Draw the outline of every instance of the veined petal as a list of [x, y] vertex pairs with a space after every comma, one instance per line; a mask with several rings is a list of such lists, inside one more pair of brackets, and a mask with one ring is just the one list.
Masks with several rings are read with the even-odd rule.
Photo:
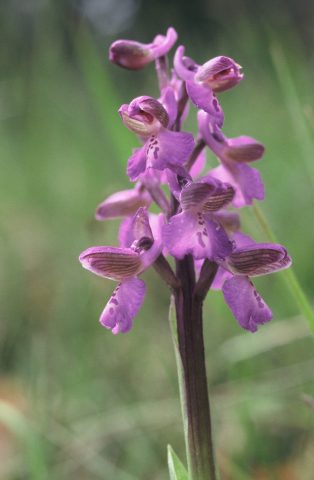
[[167, 112], [161, 102], [152, 97], [146, 96], [141, 96], [132, 100], [132, 101], [129, 105], [129, 114], [132, 116], [143, 115], [145, 119], [152, 117], [156, 119], [165, 128], [167, 128], [169, 121], [169, 117]]
[[214, 193], [217, 185], [213, 182], [209, 183], [193, 182], [183, 187], [181, 192], [180, 199], [181, 206], [183, 211], [191, 210], [194, 209], [198, 210], [202, 210], [202, 208]]
[[125, 280], [117, 286], [107, 304], [100, 317], [100, 321], [101, 325], [108, 329], [111, 329], [113, 334], [121, 333], [125, 333], [131, 329], [134, 318], [142, 305], [145, 295], [146, 290], [145, 283], [141, 280], [137, 278], [130, 278], [132, 279]]
[[220, 183], [219, 185], [213, 193], [207, 200], [203, 205], [202, 212], [205, 213], [215, 212], [219, 210], [224, 207], [232, 201], [235, 195], [235, 191], [233, 187], [226, 183]]
[[202, 85], [191, 82], [186, 82], [186, 87], [188, 95], [192, 102], [199, 108], [206, 112], [214, 118], [218, 125], [223, 125], [224, 114], [217, 98], [210, 87], [206, 85]]
[[286, 249], [282, 246], [278, 244], [264, 243], [257, 243], [236, 250], [227, 258], [227, 264], [232, 272], [239, 275], [258, 276], [268, 274], [287, 268], [291, 265], [291, 259], [288, 254]]
[[135, 276], [141, 271], [141, 262], [139, 254], [128, 248], [99, 246], [95, 247], [91, 247], [87, 249], [80, 254], [79, 259], [85, 269], [89, 270], [99, 276], [119, 281]]
[[136, 181], [140, 175], [144, 172], [145, 172], [146, 166], [146, 159], [145, 146], [143, 146], [143, 147], [135, 149], [134, 150], [132, 155], [128, 160], [127, 170], [127, 174], [129, 177], [131, 181]]
[[223, 154], [227, 159], [238, 162], [248, 162], [255, 161], [259, 159], [263, 156], [265, 149], [263, 145], [259, 142], [253, 138], [248, 136], [241, 136], [234, 138], [228, 138], [225, 147], [224, 146]]
[[200, 66], [195, 76], [195, 81], [206, 84], [212, 88], [216, 92], [221, 92], [231, 88], [236, 85], [242, 80], [244, 76], [241, 72], [241, 68], [235, 61], [228, 57], [220, 56], [212, 59]]
[[223, 182], [231, 184], [235, 190], [235, 195], [232, 202], [233, 206], [237, 207], [237, 208], [252, 204], [253, 199], [263, 200], [264, 196], [264, 186], [259, 171], [245, 164], [235, 163], [232, 165], [221, 165], [211, 170], [210, 175], [222, 181]]
[[244, 276], [234, 276], [234, 277], [225, 281], [222, 289], [225, 300], [239, 324], [243, 328], [253, 332], [257, 331], [258, 325], [265, 323], [272, 319], [272, 313], [270, 309], [258, 293], [249, 278]]
[[163, 237], [165, 248], [176, 258], [180, 259], [188, 254], [192, 254], [195, 259], [209, 258], [211, 260], [222, 260], [232, 252], [232, 245], [222, 227], [208, 218], [205, 218], [200, 212], [196, 213], [190, 211], [186, 211], [172, 217], [168, 223], [163, 227]]
[[152, 200], [148, 192], [140, 185], [138, 185], [133, 189], [117, 192], [110, 196], [97, 207], [96, 214], [96, 219], [101, 221], [102, 220], [112, 219], [114, 218], [123, 217], [134, 214], [138, 209], [139, 207], [146, 206], [148, 207], [151, 204]]
[[183, 132], [174, 132], [163, 129], [159, 132], [158, 136], [154, 135], [149, 138], [144, 147], [146, 150], [147, 161], [146, 168], [152, 167], [158, 170], [163, 170], [167, 168], [176, 170], [176, 167], [181, 167], [186, 161], [190, 155], [194, 147], [194, 139], [192, 134]]

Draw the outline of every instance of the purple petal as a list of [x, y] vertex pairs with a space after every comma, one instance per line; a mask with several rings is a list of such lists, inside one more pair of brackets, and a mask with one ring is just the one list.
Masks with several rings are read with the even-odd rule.
[[202, 212], [205, 213], [215, 212], [219, 210], [229, 204], [233, 199], [235, 195], [235, 191], [233, 187], [226, 183], [220, 183], [214, 192], [207, 201], [203, 204]]
[[170, 129], [173, 125], [177, 117], [177, 101], [176, 101], [174, 89], [172, 87], [168, 86], [162, 90], [162, 97], [161, 95], [160, 101], [167, 112], [169, 120], [168, 128]]
[[164, 247], [161, 232], [164, 225], [164, 218], [163, 214], [155, 215], [157, 214], [150, 214], [149, 217], [150, 226], [153, 233], [154, 241], [151, 247], [147, 250], [143, 249], [140, 254], [140, 257], [143, 271], [152, 265], [161, 253]]
[[207, 62], [200, 67], [199, 68], [195, 76], [195, 81], [208, 84], [215, 92], [221, 92], [231, 88], [239, 83], [243, 79], [244, 75], [240, 71], [241, 67], [232, 59], [224, 56], [220, 56], [212, 59]]
[[190, 183], [192, 183], [192, 179], [191, 177], [183, 167], [181, 172], [176, 172], [176, 173], [171, 170], [167, 169], [166, 171], [167, 175], [167, 182], [169, 186], [171, 192], [178, 201], [180, 198], [181, 191], [183, 187], [184, 186]]
[[227, 139], [221, 131], [220, 127], [222, 126], [223, 122], [218, 123], [215, 117], [201, 110], [197, 114], [198, 125], [200, 133], [202, 137], [210, 149], [214, 152], [217, 157], [222, 158], [224, 149], [227, 144]]
[[146, 161], [145, 144], [143, 147], [135, 149], [133, 152], [132, 156], [128, 159], [127, 174], [129, 177], [131, 181], [136, 181], [140, 175], [144, 172], [145, 172], [146, 165]]
[[235, 276], [225, 282], [222, 289], [225, 300], [239, 324], [243, 328], [253, 332], [257, 331], [258, 325], [263, 324], [272, 319], [272, 313], [270, 309], [258, 293], [251, 282], [248, 277]]
[[211, 88], [205, 85], [200, 85], [193, 82], [187, 82], [186, 87], [188, 95], [193, 103], [199, 108], [206, 112], [214, 118], [218, 125], [223, 125], [223, 117], [224, 117], [222, 109], [218, 101]]
[[[240, 220], [239, 215], [235, 212], [231, 212], [226, 210], [223, 210], [216, 212], [213, 214], [213, 218], [219, 223], [220, 223], [227, 232], [236, 232], [239, 230], [240, 226]], [[233, 234], [235, 235], [236, 233]], [[234, 235], [233, 237], [234, 240]]]
[[157, 134], [162, 127], [167, 128], [169, 121], [168, 113], [160, 102], [153, 97], [143, 96], [134, 98], [129, 105], [124, 104], [119, 108], [119, 113], [126, 127], [134, 133], [143, 137], [147, 137], [153, 134]]
[[223, 152], [223, 156], [230, 160], [238, 162], [248, 162], [255, 161], [259, 159], [263, 156], [265, 149], [263, 145], [259, 142], [253, 138], [248, 136], [240, 136], [235, 138], [228, 138]]
[[188, 254], [192, 254], [195, 259], [208, 258], [212, 260], [222, 260], [232, 252], [232, 245], [222, 227], [208, 218], [208, 216], [204, 217], [201, 213], [186, 211], [174, 216], [170, 219], [169, 223], [164, 226], [163, 231], [163, 238], [165, 247], [169, 252], [173, 256], [180, 259]]
[[202, 210], [202, 208], [214, 193], [217, 185], [213, 182], [209, 183], [194, 182], [187, 185], [182, 189], [180, 197], [180, 201], [183, 211], [192, 210], [190, 209]]
[[198, 70], [198, 66], [193, 60], [188, 58], [189, 57], [184, 57], [184, 52], [185, 50], [183, 46], [179, 46], [175, 53], [174, 60], [174, 64], [175, 70], [179, 77], [186, 81], [194, 81], [195, 72]]
[[189, 173], [193, 179], [195, 179], [199, 177], [205, 166], [206, 162], [206, 154], [205, 150], [202, 150], [200, 154], [198, 156], [192, 167], [189, 172]]
[[235, 190], [235, 194], [232, 203], [235, 207], [241, 207], [252, 204], [253, 199], [263, 200], [264, 196], [264, 186], [262, 182], [260, 173], [256, 169], [252, 168], [245, 164], [236, 164], [235, 161], [233, 165], [221, 165], [211, 170], [210, 175], [224, 182], [231, 184]]
[[139, 254], [128, 248], [99, 246], [95, 247], [91, 247], [81, 253], [79, 259], [83, 267], [99, 276], [119, 281], [137, 275], [141, 270], [142, 265]]
[[233, 235], [233, 237], [232, 237], [235, 243], [235, 251], [243, 248], [244, 247], [252, 246], [253, 245], [257, 243], [249, 236], [245, 234], [240, 231], [236, 231]]
[[229, 240], [229, 239], [223, 227], [218, 223], [211, 219], [210, 215], [207, 214], [202, 216], [204, 217], [206, 224], [206, 228], [210, 241], [211, 251], [208, 258], [219, 262], [225, 259], [232, 252], [233, 248], [233, 242]]
[[228, 257], [227, 262], [228, 266], [233, 273], [250, 276], [259, 276], [275, 272], [287, 268], [291, 265], [291, 259], [288, 254], [286, 249], [281, 244], [263, 243], [256, 243], [251, 245], [245, 246], [236, 250]]
[[173, 46], [177, 40], [177, 34], [176, 30], [172, 27], [169, 27], [167, 31], [166, 36], [162, 35], [157, 35], [154, 39], [152, 46], [152, 55], [154, 59], [158, 58], [162, 56], [166, 55]]
[[147, 168], [151, 167], [161, 171], [167, 168], [176, 170], [176, 167], [181, 167], [186, 162], [194, 147], [194, 139], [192, 134], [181, 132], [174, 132], [162, 129], [157, 136], [151, 136], [144, 146], [146, 150], [147, 160]]
[[146, 44], [130, 40], [117, 40], [110, 46], [109, 53], [109, 57], [110, 61], [124, 68], [135, 70], [143, 68], [145, 65], [159, 57], [167, 54], [177, 40], [177, 33], [171, 26], [167, 31], [166, 36], [160, 35], [156, 36], [152, 43]]
[[118, 237], [119, 239], [119, 245], [122, 247], [126, 248], [130, 248], [133, 243], [135, 239], [134, 238], [132, 227], [133, 221], [133, 217], [129, 217], [125, 218], [121, 223], [119, 229]]
[[211, 289], [214, 290], [222, 290], [222, 288], [226, 280], [233, 277], [233, 274], [221, 266], [219, 266], [213, 282], [211, 286]]
[[133, 237], [137, 248], [147, 250], [151, 247], [154, 241], [152, 231], [150, 227], [148, 213], [146, 208], [140, 207], [136, 213], [133, 218], [131, 226]]
[[100, 317], [100, 321], [101, 325], [108, 329], [111, 329], [113, 334], [121, 333], [125, 333], [131, 329], [134, 318], [142, 305], [145, 295], [146, 290], [145, 283], [141, 280], [137, 278], [133, 278], [124, 281], [117, 286]]
[[160, 254], [163, 248], [161, 230], [164, 223], [164, 216], [161, 214], [158, 215], [149, 213], [149, 217], [147, 218], [145, 213], [140, 209], [137, 216], [127, 218], [121, 223], [119, 231], [119, 242], [122, 247], [132, 247], [132, 249], [137, 251], [140, 257], [141, 268], [140, 272], [146, 270], [156, 259]]
[[137, 185], [134, 189], [126, 190], [115, 193], [110, 196], [97, 207], [96, 214], [96, 220], [104, 220], [111, 219], [119, 217], [123, 217], [134, 214], [138, 209], [139, 207], [146, 206], [148, 207], [152, 201], [150, 196], [143, 186]]

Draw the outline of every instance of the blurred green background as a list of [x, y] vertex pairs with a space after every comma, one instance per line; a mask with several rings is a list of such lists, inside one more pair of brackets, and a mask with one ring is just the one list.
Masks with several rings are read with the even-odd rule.
[[[310, 1], [181, 1], [97, 0], [13, 0], [1, 6], [0, 150], [1, 154], [0, 202], [1, 226], [0, 421], [0, 480], [72, 480], [167, 480], [166, 443], [171, 443], [181, 458], [185, 456], [174, 357], [167, 320], [169, 293], [152, 270], [144, 275], [149, 292], [130, 334], [115, 336], [100, 327], [97, 319], [115, 284], [84, 272], [76, 257], [88, 245], [115, 244], [118, 222], [98, 223], [94, 220], [94, 207], [108, 195], [129, 185], [125, 172], [127, 158], [137, 141], [122, 125], [116, 110], [136, 95], [158, 95], [153, 65], [140, 72], [123, 71], [107, 61], [108, 46], [116, 38], [130, 38], [149, 42], [157, 32], [164, 33], [170, 24], [175, 27], [190, 56], [200, 63], [221, 53], [235, 58], [243, 67], [246, 78], [236, 89], [219, 95], [225, 112], [225, 133], [230, 136], [253, 135], [266, 145], [266, 155], [258, 165], [264, 177], [267, 197], [261, 206], [279, 241], [285, 244], [294, 260], [294, 269], [312, 305], [314, 301], [313, 245], [314, 127], [313, 79], [314, 67], [314, 11]], [[285, 284], [283, 273], [261, 278], [255, 283], [274, 312], [275, 319], [254, 335], [241, 331], [218, 293], [209, 293], [204, 314], [208, 372], [215, 429], [215, 441], [222, 480], [313, 480], [314, 369], [313, 341], [307, 324]], [[243, 229], [260, 241], [267, 240], [250, 209], [243, 210]]]

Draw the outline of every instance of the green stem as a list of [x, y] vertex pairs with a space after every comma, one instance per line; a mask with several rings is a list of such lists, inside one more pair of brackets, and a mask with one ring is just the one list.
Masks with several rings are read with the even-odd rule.
[[[290, 268], [282, 273], [286, 284], [290, 290], [297, 305], [300, 311], [305, 317], [308, 321], [313, 332], [314, 332], [314, 311], [305, 294], [292, 268]], [[261, 228], [267, 237], [271, 242], [278, 243], [276, 238], [264, 214], [259, 206], [255, 202], [252, 207], [252, 210]]]
[[177, 263], [177, 276], [180, 280], [182, 286], [174, 292], [174, 297], [176, 312], [177, 331], [174, 340], [176, 348], [180, 390], [187, 454], [189, 480], [216, 480], [212, 437], [211, 430], [211, 422], [205, 361], [202, 316], [202, 310], [203, 296], [194, 295], [195, 283], [193, 259], [189, 255]]

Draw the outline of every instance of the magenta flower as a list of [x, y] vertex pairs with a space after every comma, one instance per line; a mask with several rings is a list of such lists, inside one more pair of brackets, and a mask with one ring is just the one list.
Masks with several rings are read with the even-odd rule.
[[117, 281], [119, 282], [102, 313], [100, 317], [100, 323], [105, 327], [112, 330], [114, 334], [127, 332], [132, 328], [133, 319], [142, 305], [145, 295], [146, 290], [145, 283], [137, 277], [142, 273], [151, 265], [152, 265], [161, 252], [162, 246], [160, 237], [154, 238], [150, 226], [147, 212], [145, 208], [140, 208], [129, 225], [129, 233], [134, 239], [133, 243], [128, 247], [111, 247], [103, 246], [91, 247], [81, 253], [79, 259], [83, 267], [99, 276]]
[[200, 133], [209, 148], [213, 151], [220, 161], [221, 165], [211, 170], [210, 174], [221, 181], [230, 183], [234, 188], [236, 193], [233, 200], [234, 207], [240, 207], [252, 204], [253, 199], [263, 200], [264, 196], [264, 188], [260, 174], [257, 170], [248, 166], [247, 163], [260, 159], [264, 152], [264, 146], [253, 138], [246, 136], [242, 136], [234, 138], [228, 138], [224, 136], [219, 127], [213, 120], [211, 116], [202, 111], [198, 111], [198, 122]]
[[177, 40], [177, 33], [171, 26], [167, 31], [166, 36], [162, 35], [157, 35], [154, 39], [152, 43], [146, 44], [130, 40], [117, 40], [110, 46], [109, 53], [109, 57], [110, 61], [124, 68], [134, 70], [141, 69], [147, 64], [167, 54]]
[[231, 201], [234, 194], [233, 188], [229, 185], [208, 177], [196, 182], [191, 182], [182, 188], [180, 196], [180, 204], [183, 211], [175, 215], [171, 218], [168, 224], [164, 225], [162, 232], [165, 249], [176, 258], [181, 259], [186, 255], [192, 254], [195, 259], [202, 259], [207, 258], [211, 260], [222, 260], [231, 253], [233, 246], [222, 226], [217, 221], [213, 214]]
[[191, 153], [194, 147], [194, 140], [192, 135], [188, 133], [171, 131], [167, 129], [169, 122], [169, 114], [159, 101], [151, 97], [143, 96], [135, 99], [128, 105], [122, 105], [119, 112], [125, 125], [132, 131], [144, 139], [145, 143], [143, 147], [136, 149], [128, 161], [127, 172], [131, 181], [137, 180], [141, 174], [151, 168], [162, 171], [168, 168], [176, 171], [180, 171], [183, 165], [187, 160]]
[[217, 57], [212, 59], [200, 66], [193, 59], [184, 56], [184, 46], [179, 46], [175, 54], [174, 61], [175, 69], [177, 73], [186, 83], [187, 92], [192, 102], [199, 108], [216, 118], [218, 124], [222, 127], [223, 121], [223, 113], [220, 104], [214, 94], [231, 88], [236, 85], [243, 79], [243, 75], [240, 71], [241, 67], [232, 59], [224, 56]]

